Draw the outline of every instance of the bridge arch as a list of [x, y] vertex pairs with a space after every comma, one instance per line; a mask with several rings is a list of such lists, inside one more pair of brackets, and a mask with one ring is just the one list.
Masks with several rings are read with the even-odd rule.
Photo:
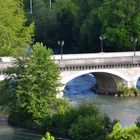
[[92, 74], [94, 75], [97, 82], [98, 88], [98, 92], [103, 93], [111, 93], [115, 92], [118, 84], [125, 84], [127, 87], [127, 81], [131, 80], [130, 79], [121, 73], [116, 70], [105, 69], [102, 69], [98, 70], [92, 70], [76, 71], [67, 71], [61, 72], [61, 74], [62, 80], [61, 80], [64, 85], [66, 85], [68, 82], [77, 77], [85, 74]]

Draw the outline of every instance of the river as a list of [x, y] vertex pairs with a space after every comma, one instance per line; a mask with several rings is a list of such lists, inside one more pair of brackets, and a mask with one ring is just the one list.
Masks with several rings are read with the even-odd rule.
[[[101, 113], [106, 114], [113, 120], [114, 119], [118, 119], [124, 127], [129, 125], [135, 123], [136, 120], [139, 115], [140, 117], [140, 97], [128, 97], [122, 98], [106, 95], [100, 95], [96, 94], [90, 90], [91, 87], [96, 81], [93, 75], [84, 75], [77, 78], [76, 78], [68, 83], [65, 89], [66, 91], [64, 97], [70, 99], [70, 103], [72, 104], [89, 103], [89, 102], [94, 104], [98, 107], [100, 108]], [[13, 127], [8, 124], [6, 120], [0, 120], [0, 140], [40, 140], [42, 136], [43, 135], [39, 135], [38, 132], [31, 131], [31, 130]], [[138, 82], [138, 86], [140, 83], [140, 82]]]
[[[90, 102], [91, 103], [95, 104], [101, 111], [101, 113], [106, 114], [113, 120], [114, 119], [120, 120], [121, 123], [124, 127], [132, 124], [135, 123], [136, 119], [140, 116], [140, 97], [125, 97], [123, 98], [106, 95], [100, 95], [96, 94], [90, 90], [91, 87], [96, 81], [93, 75], [83, 75], [77, 78], [76, 78], [68, 83], [67, 83], [65, 95], [65, 98], [69, 98], [71, 102], [69, 103], [74, 104], [84, 103], [85, 104]], [[139, 80], [137, 84], [139, 87], [140, 82]]]
[[20, 128], [16, 127], [10, 126], [5, 118], [3, 120], [1, 117], [0, 122], [0, 140], [40, 140], [42, 136], [42, 135], [39, 134], [39, 133], [32, 130]]

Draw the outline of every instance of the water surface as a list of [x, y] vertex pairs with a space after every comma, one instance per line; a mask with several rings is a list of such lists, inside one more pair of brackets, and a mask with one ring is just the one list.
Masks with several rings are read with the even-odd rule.
[[125, 98], [111, 96], [107, 95], [100, 95], [96, 94], [90, 90], [91, 86], [96, 82], [95, 78], [91, 75], [83, 75], [71, 81], [67, 84], [66, 89], [65, 97], [70, 99], [71, 102], [69, 103], [74, 104], [84, 103], [84, 104], [88, 103], [92, 103], [96, 105], [101, 111], [101, 113], [106, 114], [113, 120], [113, 119], [117, 119], [120, 120], [120, 121], [123, 126], [127, 126], [131, 124], [135, 123], [136, 119], [140, 116], [140, 97], [123, 97]]

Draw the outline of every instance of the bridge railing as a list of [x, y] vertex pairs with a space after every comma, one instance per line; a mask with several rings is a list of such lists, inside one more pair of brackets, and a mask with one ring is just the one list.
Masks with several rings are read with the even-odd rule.
[[128, 56], [124, 57], [120, 57], [104, 58], [94, 58], [78, 59], [71, 59], [57, 60], [56, 62], [60, 67], [61, 70], [77, 70], [94, 69], [98, 69], [115, 68], [125, 68], [136, 67], [140, 67], [140, 56]]
[[[132, 56], [123, 56], [107, 57], [103, 57], [105, 56], [100, 57], [88, 58], [74, 58], [60, 59], [56, 59], [55, 62], [59, 65], [61, 70], [75, 70], [92, 69], [97, 69], [114, 68], [121, 68], [140, 67], [140, 56], [136, 56], [130, 55]], [[4, 69], [13, 65], [13, 63], [9, 61], [3, 62], [0, 61], [0, 74], [3, 74], [3, 71]]]

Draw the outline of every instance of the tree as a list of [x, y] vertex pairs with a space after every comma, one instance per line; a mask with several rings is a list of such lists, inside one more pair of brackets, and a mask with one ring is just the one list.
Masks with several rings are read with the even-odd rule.
[[35, 40], [39, 42], [43, 42], [45, 43], [46, 38], [47, 40], [47, 36], [45, 35], [46, 31], [46, 25], [48, 21], [47, 22], [47, 17], [48, 11], [46, 11], [50, 8], [48, 8], [48, 4], [45, 3], [44, 0], [33, 0], [33, 13], [29, 15], [31, 22], [33, 21], [35, 24]]
[[58, 40], [64, 40], [65, 42], [66, 49], [64, 47], [64, 52], [68, 52], [67, 50], [72, 51], [72, 45], [73, 47], [75, 43], [74, 36], [74, 28], [77, 12], [77, 7], [72, 0], [57, 0], [53, 3], [51, 11], [49, 8], [48, 12], [47, 21], [48, 21], [46, 25], [46, 40], [47, 44], [53, 48], [57, 47], [57, 44]]
[[29, 40], [30, 40], [33, 33], [33, 24], [29, 25], [31, 26], [26, 26], [26, 18], [24, 14], [24, 12], [22, 8], [22, 4], [18, 1], [20, 0], [1, 0], [0, 3], [0, 40], [0, 56], [7, 56], [11, 55], [20, 54], [25, 47], [29, 44]]
[[106, 43], [107, 47], [112, 48], [110, 49], [115, 51], [122, 50], [132, 50], [132, 45], [133, 47], [131, 40], [132, 37], [138, 38], [139, 41], [140, 37], [140, 15], [139, 8], [137, 8], [137, 6], [139, 2], [136, 0], [128, 0], [130, 1], [124, 0], [118, 0], [116, 4], [115, 0], [107, 0], [109, 1], [105, 1], [103, 5], [100, 9], [99, 16], [101, 24], [102, 24], [101, 29], [101, 33], [105, 35], [106, 37]]
[[14, 67], [8, 69], [7, 72], [7, 79], [5, 79], [6, 85], [7, 83], [8, 93], [10, 97], [11, 104], [10, 105], [10, 120], [13, 120], [20, 123], [25, 123], [27, 121], [27, 125], [29, 125], [28, 123], [31, 122], [40, 127], [43, 125], [43, 121], [50, 115], [50, 117], [53, 113], [57, 112], [57, 109], [66, 101], [62, 99], [57, 99], [56, 96], [60, 92], [59, 87], [61, 86], [59, 74], [60, 72], [58, 67], [55, 63], [52, 57], [52, 51], [49, 49], [45, 50], [47, 49], [41, 44], [38, 43], [34, 45], [30, 55], [28, 58], [18, 58], [16, 62]]
[[78, 39], [76, 40], [79, 40], [79, 46], [83, 53], [84, 52], [98, 52], [100, 47], [99, 46], [100, 44], [99, 39], [101, 27], [99, 20], [98, 13], [99, 15], [99, 10], [103, 3], [103, 0], [97, 1], [99, 0], [87, 0], [86, 2], [83, 0], [79, 0], [79, 7], [78, 14], [79, 12], [77, 19], [77, 27], [79, 27], [78, 32]]
[[68, 116], [72, 116], [75, 120], [72, 121], [69, 130], [70, 136], [75, 140], [106, 140], [106, 137], [108, 133], [112, 130], [112, 127], [115, 122], [115, 119], [112, 123], [110, 120], [108, 116], [101, 114], [96, 106], [89, 104], [80, 105], [78, 109], [76, 106], [77, 112], [75, 113], [76, 112], [71, 112], [73, 113]]

